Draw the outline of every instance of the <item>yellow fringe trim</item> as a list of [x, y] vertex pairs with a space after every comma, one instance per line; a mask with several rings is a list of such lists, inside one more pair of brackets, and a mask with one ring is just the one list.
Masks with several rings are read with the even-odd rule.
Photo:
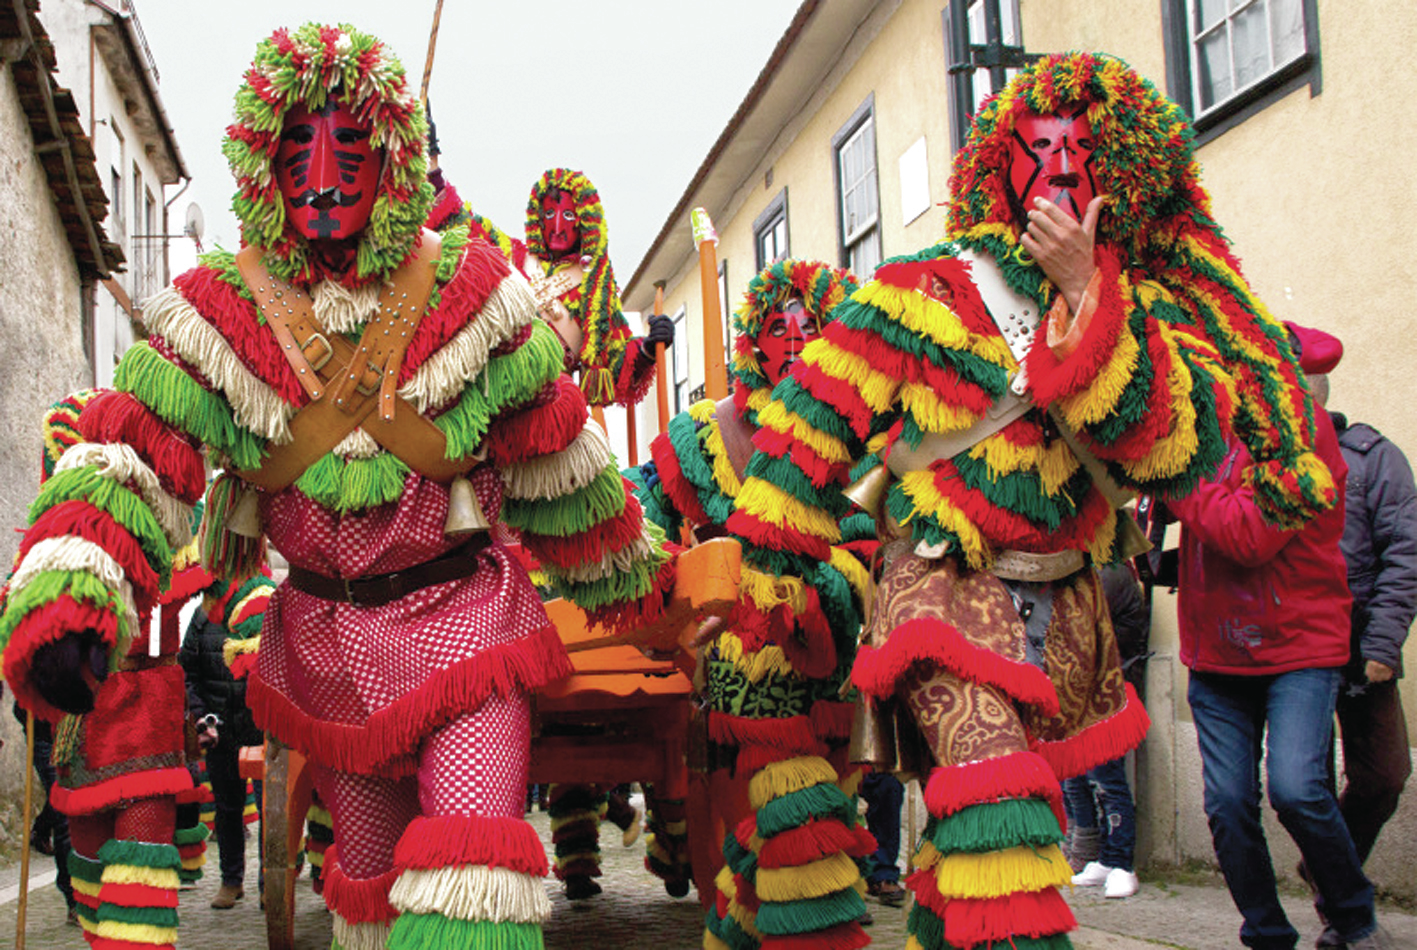
[[1141, 349], [1137, 339], [1126, 326], [1120, 330], [1117, 343], [1107, 360], [1100, 368], [1093, 382], [1080, 392], [1059, 400], [1058, 407], [1065, 420], [1074, 429], [1098, 422], [1114, 411], [1118, 401], [1136, 373]]
[[901, 405], [912, 414], [923, 429], [935, 433], [946, 433], [964, 430], [972, 425], [979, 419], [979, 415], [963, 407], [946, 403], [932, 386], [921, 383], [905, 383], [900, 387]]
[[758, 425], [789, 434], [807, 445], [820, 456], [830, 462], [847, 465], [853, 461], [847, 448], [841, 441], [822, 432], [796, 414], [788, 412], [781, 403], [773, 402], [758, 413]]
[[71, 878], [73, 890], [84, 895], [92, 897], [97, 897], [103, 886], [103, 883], [82, 881], [77, 878]]
[[839, 778], [838, 785], [845, 794], [852, 797], [856, 796], [859, 792], [865, 773], [864, 768], [853, 767]]
[[227, 666], [231, 666], [235, 659], [239, 656], [258, 652], [261, 638], [257, 635], [246, 639], [229, 639], [223, 643], [223, 656]]
[[855, 388], [865, 403], [876, 413], [884, 413], [892, 407], [900, 381], [875, 369], [864, 357], [841, 348], [824, 339], [816, 346], [803, 352], [801, 362], [807, 365], [816, 365], [829, 377], [843, 381]]
[[92, 932], [104, 938], [142, 944], [163, 945], [175, 944], [178, 933], [177, 928], [168, 928], [145, 924], [129, 924], [116, 921], [102, 921], [97, 923]]
[[923, 946], [914, 935], [910, 935], [908, 938], [905, 950], [924, 950]]
[[182, 860], [181, 865], [184, 870], [192, 871], [203, 867], [207, 862], [207, 856], [205, 850], [199, 854]]
[[941, 526], [957, 535], [968, 564], [976, 570], [984, 569], [993, 559], [992, 551], [976, 525], [952, 504], [946, 501], [934, 488], [934, 475], [929, 469], [906, 474], [902, 479], [902, 488], [917, 511], [933, 515]]
[[730, 868], [724, 866], [715, 877], [715, 884], [719, 892], [723, 893], [728, 899], [727, 914], [734, 919], [745, 932], [761, 941], [763, 935], [756, 929], [756, 913], [742, 905], [737, 898], [737, 880]]
[[843, 852], [838, 852], [801, 866], [778, 868], [758, 868], [755, 885], [758, 896], [764, 901], [785, 902], [815, 898], [851, 887], [860, 879], [860, 872], [854, 861]]
[[872, 599], [872, 581], [870, 573], [854, 555], [842, 548], [832, 547], [828, 563], [842, 574], [855, 593], [860, 604], [869, 604]]
[[1175, 476], [1183, 471], [1199, 449], [1199, 439], [1196, 426], [1198, 415], [1190, 394], [1195, 384], [1195, 378], [1182, 359], [1178, 356], [1172, 359], [1166, 382], [1170, 392], [1172, 423], [1170, 431], [1159, 439], [1145, 456], [1133, 462], [1122, 462], [1123, 469], [1133, 478], [1142, 481]]
[[1030, 892], [1071, 885], [1072, 872], [1060, 848], [1055, 844], [1036, 849], [1021, 846], [980, 854], [961, 852], [948, 855], [936, 868], [936, 883], [940, 894], [948, 898], [988, 899], [1019, 892]]
[[903, 288], [872, 281], [853, 295], [853, 299], [873, 304], [910, 330], [949, 349], [964, 350], [997, 365], [1011, 369], [1017, 366], [1001, 335], [985, 336], [969, 332], [959, 317], [942, 302], [914, 288]]
[[816, 756], [800, 756], [767, 765], [753, 776], [749, 784], [750, 803], [755, 811], [779, 797], [824, 783], [836, 784], [838, 775], [826, 759]]
[[158, 888], [177, 890], [181, 884], [176, 869], [153, 868], [115, 864], [105, 867], [101, 876], [104, 884], [138, 884]]
[[871, 436], [866, 443], [866, 452], [869, 454], [877, 454], [884, 450], [891, 442], [890, 432], [884, 431]]
[[702, 945], [703, 950], [732, 950], [729, 946], [710, 931], [706, 929], [704, 929]]
[[705, 444], [711, 457], [713, 476], [720, 490], [730, 498], [736, 498], [743, 486], [734, 468], [723, 439], [720, 426], [715, 421], [709, 423], [706, 430]]
[[1118, 527], [1118, 514], [1115, 509], [1110, 511], [1097, 528], [1088, 542], [1088, 550], [1093, 559], [1103, 563], [1111, 552]]
[[756, 608], [766, 613], [783, 604], [787, 604], [794, 615], [799, 615], [806, 610], [806, 594], [803, 582], [799, 578], [781, 577], [756, 570], [744, 565], [741, 572], [740, 587], [740, 596], [749, 598]]
[[796, 673], [782, 649], [776, 646], [769, 646], [757, 651], [749, 651], [745, 649], [740, 638], [736, 634], [728, 633], [720, 637], [717, 642], [719, 659], [732, 664], [734, 668], [752, 683], [757, 683], [770, 674], [791, 675]]
[[755, 516], [764, 522], [779, 527], [788, 525], [806, 534], [834, 543], [840, 540], [839, 525], [825, 511], [805, 504], [774, 484], [762, 479], [751, 479], [739, 494], [737, 501], [739, 509]]
[[971, 458], [984, 461], [994, 475], [1003, 476], [1022, 471], [1036, 471], [1047, 495], [1056, 496], [1081, 464], [1064, 440], [1055, 440], [1048, 445], [1017, 446], [1001, 432], [987, 437], [968, 451]]

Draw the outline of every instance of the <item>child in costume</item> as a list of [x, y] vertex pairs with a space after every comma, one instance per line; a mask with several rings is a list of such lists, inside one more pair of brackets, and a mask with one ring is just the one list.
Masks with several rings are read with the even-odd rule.
[[886, 263], [847, 301], [758, 415], [757, 449], [728, 527], [746, 544], [740, 632], [795, 641], [806, 650], [832, 636], [812, 610], [848, 498], [877, 505], [884, 538], [878, 593], [852, 678], [895, 732], [880, 737], [877, 760], [922, 774], [930, 818], [914, 860], [911, 947], [1066, 948], [1074, 919], [1057, 889], [1072, 877], [1060, 848], [1060, 780], [1117, 757], [1142, 740], [1149, 720], [1123, 677], [1101, 590], [1088, 562], [1109, 563], [1135, 552], [1116, 508], [1125, 488], [1184, 494], [1217, 465], [1232, 430], [1249, 445], [1256, 460], [1249, 475], [1270, 519], [1294, 526], [1336, 502], [1331, 475], [1313, 453], [1312, 409], [1283, 329], [1250, 290], [1207, 208], [1183, 112], [1119, 59], [1074, 52], [1046, 57], [1026, 69], [982, 109], [953, 167], [948, 242]]
[[151, 338], [129, 350], [115, 373], [118, 393], [85, 409], [75, 463], [42, 494], [26, 546], [78, 530], [48, 512], [71, 495], [99, 511], [90, 562], [54, 576], [51, 597], [13, 596], [0, 630], [9, 635], [5, 669], [23, 702], [46, 709], [85, 694], [88, 664], [125, 651], [138, 613], [160, 590], [188, 510], [203, 492], [201, 449], [212, 452], [223, 473], [209, 493], [202, 546], [215, 574], [239, 576], [262, 556], [266, 535], [290, 563], [290, 575], [271, 598], [247, 698], [259, 727], [306, 755], [334, 821], [337, 847], [326, 854], [325, 895], [342, 948], [538, 947], [547, 913], [545, 852], [522, 816], [530, 726], [529, 690], [569, 672], [569, 661], [525, 571], [485, 529], [499, 517], [516, 529], [562, 592], [611, 629], [642, 623], [661, 612], [673, 564], [627, 491], [579, 389], [561, 374], [563, 348], [536, 312], [529, 288], [496, 249], [455, 227], [440, 235], [421, 229], [432, 199], [424, 155], [426, 123], [401, 66], [380, 40], [349, 27], [309, 24], [262, 41], [240, 91], [224, 150], [236, 174], [244, 250], [209, 254], [144, 307]]
[[[866, 913], [856, 859], [874, 852], [875, 842], [857, 823], [854, 797], [840, 786], [859, 784], [859, 774], [845, 774], [843, 755], [852, 720], [852, 704], [843, 699], [842, 691], [853, 657], [868, 574], [855, 555], [837, 544], [814, 569], [819, 595], [805, 619], [825, 635], [809, 645], [776, 636], [761, 625], [750, 631], [728, 630], [705, 647], [702, 662], [708, 716], [710, 797], [726, 831], [716, 901], [708, 913], [704, 946], [712, 950], [783, 946], [859, 947], [869, 942], [857, 921]], [[754, 276], [735, 318], [734, 394], [717, 403], [705, 400], [674, 417], [652, 444], [652, 459], [633, 476], [647, 514], [675, 537], [686, 522], [700, 541], [721, 535], [738, 503], [744, 469], [773, 387], [789, 374], [805, 342], [815, 339], [856, 285], [850, 274], [821, 263], [784, 259]], [[873, 533], [870, 518], [862, 515], [840, 529], [845, 536]]]

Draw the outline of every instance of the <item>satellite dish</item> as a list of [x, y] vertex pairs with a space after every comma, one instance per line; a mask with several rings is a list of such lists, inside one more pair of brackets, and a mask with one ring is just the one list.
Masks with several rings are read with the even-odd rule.
[[198, 204], [192, 201], [187, 208], [184, 219], [183, 234], [200, 244], [204, 231], [204, 216]]

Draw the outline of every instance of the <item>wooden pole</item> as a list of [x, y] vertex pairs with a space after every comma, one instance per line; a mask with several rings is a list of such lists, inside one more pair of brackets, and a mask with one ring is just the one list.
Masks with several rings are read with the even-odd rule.
[[716, 254], [717, 234], [705, 208], [695, 208], [691, 214], [693, 238], [699, 252], [701, 285], [703, 304], [703, 336], [705, 348], [705, 396], [716, 402], [728, 395], [727, 371], [725, 357]]
[[[662, 434], [667, 431], [670, 414], [669, 410], [668, 383], [666, 365], [667, 361], [666, 346], [658, 343], [656, 350], [656, 389], [658, 413], [658, 433]], [[664, 312], [664, 295], [666, 280], [654, 281], [655, 292], [654, 313], [661, 316]]]
[[638, 466], [637, 423], [637, 415], [638, 407], [636, 403], [626, 407], [626, 422], [628, 453], [629, 466]]
[[443, 4], [443, 0], [436, 0], [435, 9], [421, 85], [420, 100], [426, 110], [428, 98], [428, 91], [434, 59], [435, 49]]
[[16, 950], [24, 950], [25, 944], [30, 853], [29, 839], [33, 808], [34, 763], [36, 739], [34, 715], [31, 711], [26, 718], [26, 759], [23, 795], [21, 832], [22, 837], [21, 860], [17, 909], [15, 946]]

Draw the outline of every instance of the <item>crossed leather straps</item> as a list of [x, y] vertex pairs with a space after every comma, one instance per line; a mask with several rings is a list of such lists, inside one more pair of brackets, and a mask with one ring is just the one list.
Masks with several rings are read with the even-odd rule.
[[278, 492], [296, 481], [303, 472], [360, 426], [381, 446], [427, 478], [446, 483], [478, 464], [476, 456], [454, 460], [446, 458], [446, 438], [436, 425], [396, 394], [402, 359], [431, 296], [440, 254], [440, 237], [426, 229], [412, 257], [399, 267], [378, 297], [378, 308], [355, 345], [339, 334], [328, 334], [315, 316], [309, 293], [272, 276], [260, 261], [260, 249], [247, 246], [235, 256], [241, 276], [310, 400], [290, 421], [291, 441], [267, 445], [267, 454], [258, 468], [238, 471], [240, 478], [269, 492]]

